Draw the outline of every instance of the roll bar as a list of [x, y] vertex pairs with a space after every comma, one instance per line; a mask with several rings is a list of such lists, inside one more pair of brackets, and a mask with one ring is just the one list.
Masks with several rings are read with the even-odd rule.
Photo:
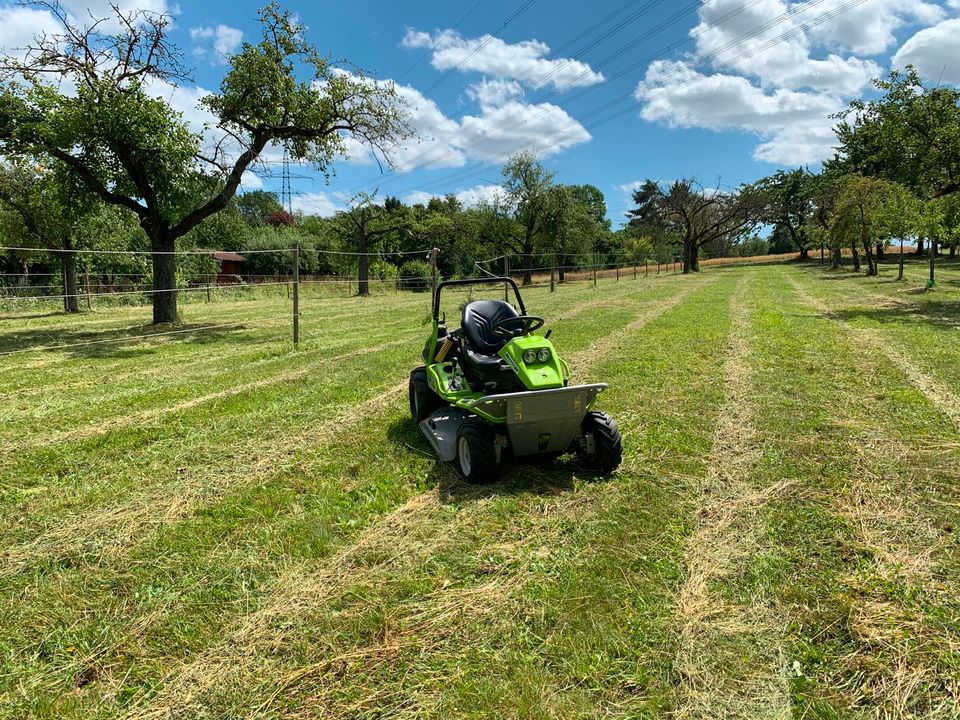
[[437, 287], [434, 295], [433, 304], [433, 317], [435, 321], [439, 321], [440, 315], [440, 297], [442, 289], [446, 287], [469, 285], [495, 285], [506, 284], [512, 287], [518, 304], [521, 315], [526, 315], [525, 307], [518, 287], [514, 280], [508, 277], [485, 277], [481, 278], [470, 278], [455, 280], [449, 280], [441, 282]]

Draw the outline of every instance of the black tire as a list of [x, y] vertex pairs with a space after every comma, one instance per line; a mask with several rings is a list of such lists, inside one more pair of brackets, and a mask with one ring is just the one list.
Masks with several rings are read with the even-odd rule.
[[458, 431], [456, 464], [461, 474], [467, 482], [479, 484], [494, 482], [499, 475], [501, 467], [500, 458], [500, 451], [496, 443], [496, 435], [492, 427], [482, 421], [472, 421], [462, 424]]
[[411, 416], [415, 423], [419, 423], [437, 410], [447, 405], [429, 386], [425, 368], [421, 367], [410, 372], [409, 389], [409, 397]]
[[607, 413], [592, 411], [587, 413], [581, 425], [581, 435], [576, 444], [576, 451], [579, 464], [588, 469], [605, 473], [610, 473], [618, 468], [622, 460], [622, 438], [615, 420]]

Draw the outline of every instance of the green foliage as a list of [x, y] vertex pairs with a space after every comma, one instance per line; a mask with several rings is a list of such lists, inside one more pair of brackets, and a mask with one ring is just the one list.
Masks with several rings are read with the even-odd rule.
[[909, 188], [919, 197], [928, 198], [950, 194], [960, 190], [960, 90], [948, 86], [924, 87], [917, 72], [912, 67], [906, 72], [892, 71], [886, 79], [874, 81], [883, 96], [871, 101], [854, 100], [847, 111], [841, 113], [837, 133], [840, 143], [836, 164], [844, 171], [879, 177], [898, 182]]
[[284, 210], [275, 193], [262, 190], [243, 192], [234, 199], [237, 210], [244, 221], [251, 226], [259, 226], [265, 224], [271, 213]]
[[270, 276], [275, 275], [290, 276], [293, 272], [293, 253], [289, 250], [299, 245], [300, 251], [300, 273], [313, 274], [318, 271], [319, 265], [315, 246], [310, 236], [288, 229], [280, 229], [264, 226], [251, 231], [247, 244], [248, 249], [257, 251], [272, 250], [276, 252], [257, 252], [246, 255], [245, 274]]
[[432, 271], [429, 263], [421, 260], [408, 260], [401, 265], [399, 273], [398, 287], [403, 290], [410, 290], [416, 292], [424, 292], [430, 289]]
[[782, 247], [786, 244], [783, 235], [788, 235], [790, 244], [801, 252], [802, 256], [806, 256], [810, 243], [810, 230], [815, 210], [812, 200], [816, 188], [813, 175], [806, 169], [798, 169], [786, 171], [782, 170], [749, 186], [750, 191], [756, 194], [757, 202], [756, 220], [760, 223], [772, 225], [778, 247]]

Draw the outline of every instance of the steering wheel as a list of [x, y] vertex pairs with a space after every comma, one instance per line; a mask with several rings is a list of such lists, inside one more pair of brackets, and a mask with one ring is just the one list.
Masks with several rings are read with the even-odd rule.
[[494, 324], [491, 328], [490, 332], [494, 335], [499, 337], [512, 338], [528, 335], [543, 326], [545, 321], [542, 317], [529, 315], [502, 319]]

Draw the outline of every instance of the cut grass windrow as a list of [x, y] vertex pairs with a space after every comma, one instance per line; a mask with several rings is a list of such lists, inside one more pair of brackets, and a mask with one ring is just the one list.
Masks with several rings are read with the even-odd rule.
[[733, 603], [717, 595], [715, 583], [729, 578], [735, 568], [756, 553], [763, 542], [758, 524], [759, 508], [785, 491], [786, 483], [756, 484], [755, 475], [760, 453], [757, 443], [749, 367], [750, 329], [745, 290], [749, 278], [743, 275], [730, 299], [731, 326], [724, 359], [724, 398], [714, 436], [707, 470], [698, 492], [697, 528], [689, 540], [685, 555], [686, 575], [676, 601], [680, 640], [677, 667], [681, 677], [680, 705], [675, 716], [680, 719], [737, 718], [790, 718], [790, 700], [782, 635], [783, 625], [762, 598], [751, 598], [751, 603]]

